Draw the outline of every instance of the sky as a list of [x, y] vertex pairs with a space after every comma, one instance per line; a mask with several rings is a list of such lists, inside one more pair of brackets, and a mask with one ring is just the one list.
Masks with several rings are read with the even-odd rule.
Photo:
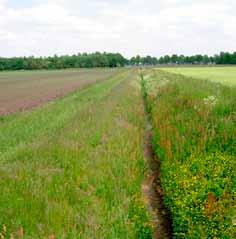
[[128, 57], [136, 55], [146, 55], [159, 56], [167, 54], [183, 54], [187, 55], [198, 54], [206, 54], [213, 55], [222, 51], [236, 52], [236, 0], [108, 0], [0, 0], [0, 56], [4, 57], [21, 56], [41, 56], [73, 54], [80, 52], [92, 52], [96, 51], [119, 52]]

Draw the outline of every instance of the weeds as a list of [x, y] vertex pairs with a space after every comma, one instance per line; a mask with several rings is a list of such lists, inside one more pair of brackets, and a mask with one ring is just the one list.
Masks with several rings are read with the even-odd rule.
[[218, 84], [202, 80], [187, 78], [180, 75], [174, 75], [160, 71], [152, 70], [152, 77], [147, 79], [143, 84], [147, 93], [147, 104], [150, 106], [151, 116], [154, 128], [154, 133], [153, 142], [156, 153], [162, 161], [161, 178], [165, 196], [165, 203], [171, 212], [173, 220], [174, 238], [233, 238], [235, 231], [233, 227], [233, 196], [235, 189], [233, 183], [235, 179], [233, 175], [233, 169], [235, 168], [236, 144], [236, 123], [235, 118], [236, 106], [235, 104], [236, 100], [235, 89]]
[[153, 226], [150, 221], [150, 216], [147, 211], [147, 209], [144, 202], [140, 199], [140, 196], [136, 197], [138, 198], [134, 197], [130, 206], [129, 213], [130, 220], [134, 223], [135, 227], [136, 234], [136, 238], [143, 239], [152, 239], [153, 230]]
[[150, 238], [151, 230], [147, 213], [142, 203], [141, 192], [141, 185], [146, 173], [142, 146], [144, 118], [142, 99], [136, 78], [137, 74], [133, 71], [123, 71], [111, 78], [34, 111], [14, 116], [0, 128], [0, 186], [1, 190], [0, 201], [0, 227], [5, 224], [9, 233], [13, 233], [24, 227], [24, 238], [66, 238], [70, 239], [91, 238], [104, 238], [109, 239], [120, 238], [124, 239], [139, 238]]

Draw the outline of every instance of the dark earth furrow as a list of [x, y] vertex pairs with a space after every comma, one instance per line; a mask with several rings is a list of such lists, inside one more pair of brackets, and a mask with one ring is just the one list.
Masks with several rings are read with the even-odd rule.
[[164, 205], [163, 198], [163, 191], [161, 186], [160, 177], [160, 161], [156, 157], [153, 151], [152, 146], [152, 141], [151, 124], [147, 119], [146, 128], [144, 146], [144, 155], [149, 167], [149, 173], [142, 186], [142, 190], [146, 199], [148, 206], [148, 208], [152, 218], [154, 228], [153, 233], [153, 239], [168, 239], [172, 238], [172, 229], [170, 215], [168, 211]]

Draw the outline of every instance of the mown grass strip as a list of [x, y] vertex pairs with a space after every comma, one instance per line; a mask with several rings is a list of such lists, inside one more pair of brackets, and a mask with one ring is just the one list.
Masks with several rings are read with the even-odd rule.
[[184, 77], [180, 75], [171, 74], [157, 70], [148, 70], [144, 73], [146, 96], [146, 101], [151, 115], [154, 128], [154, 135], [153, 142], [156, 153], [162, 161], [161, 177], [165, 198], [165, 203], [171, 211], [173, 222], [174, 238], [233, 238], [235, 233], [234, 222], [233, 198], [235, 190], [234, 182], [235, 178], [234, 174], [236, 151], [236, 117], [236, 92], [235, 88], [226, 86], [208, 81]]

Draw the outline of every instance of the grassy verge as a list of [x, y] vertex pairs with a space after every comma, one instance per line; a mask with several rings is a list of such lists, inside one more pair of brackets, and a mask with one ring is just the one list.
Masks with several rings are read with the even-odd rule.
[[235, 231], [233, 225], [235, 222], [233, 207], [233, 198], [235, 190], [235, 179], [233, 171], [235, 167], [236, 145], [236, 88], [232, 88], [208, 81], [189, 78], [173, 74], [158, 70], [150, 70], [145, 72], [143, 79], [143, 88], [146, 93], [146, 104], [152, 118], [154, 130], [154, 135], [153, 142], [156, 153], [162, 162], [161, 177], [165, 195], [165, 203], [170, 210], [173, 218], [174, 238], [233, 238]]
[[37, 110], [23, 114], [3, 117], [0, 124], [0, 145], [1, 149], [0, 162], [0, 186], [1, 190], [0, 201], [0, 230], [3, 238], [36, 238], [126, 238], [151, 238], [151, 228], [140, 190], [145, 173], [145, 164], [143, 158], [142, 140], [143, 136], [144, 118], [139, 86], [134, 71], [126, 71], [110, 79], [52, 103]]

